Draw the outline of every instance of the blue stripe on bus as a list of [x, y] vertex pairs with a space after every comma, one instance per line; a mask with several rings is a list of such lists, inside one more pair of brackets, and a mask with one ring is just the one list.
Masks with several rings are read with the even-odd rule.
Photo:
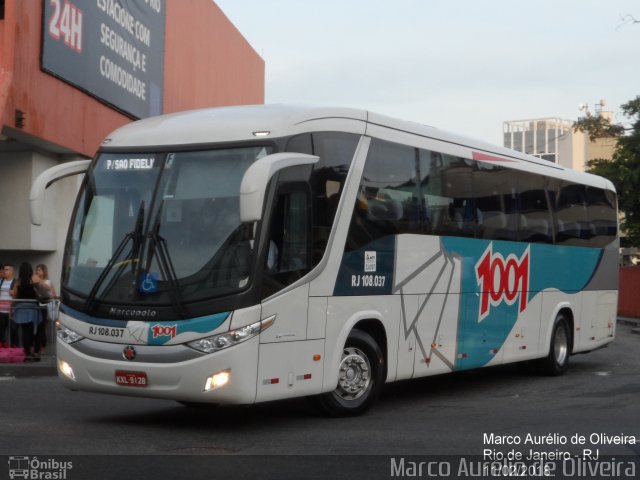
[[[223, 312], [215, 314], [183, 320], [167, 321], [162, 321], [144, 320], [143, 322], [149, 323], [148, 345], [163, 345], [173, 338], [168, 336], [153, 336], [152, 326], [167, 327], [176, 327], [176, 331], [174, 336], [184, 333], [207, 333], [212, 332], [221, 326], [227, 319], [231, 312]], [[129, 322], [128, 320], [122, 320], [94, 317], [81, 312], [64, 305], [60, 305], [60, 311], [65, 314], [80, 321], [94, 325], [119, 328], [126, 328]]]

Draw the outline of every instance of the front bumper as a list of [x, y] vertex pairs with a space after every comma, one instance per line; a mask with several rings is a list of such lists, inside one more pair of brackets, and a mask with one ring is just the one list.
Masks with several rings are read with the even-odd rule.
[[[173, 361], [175, 347], [163, 346], [143, 347], [135, 346], [136, 349], [144, 348], [149, 355], [140, 355], [140, 360], [126, 361], [122, 355], [124, 344], [101, 344], [101, 350], [108, 350], [109, 354], [98, 357], [84, 353], [91, 350], [85, 342], [96, 342], [89, 339], [84, 339], [74, 344], [70, 344], [57, 340], [58, 375], [68, 389], [121, 395], [168, 399], [187, 402], [231, 404], [247, 404], [254, 403], [256, 399], [256, 381], [259, 346], [259, 336], [213, 354], [203, 355], [181, 361]], [[116, 371], [137, 372], [145, 372], [147, 380], [146, 386], [125, 386], [116, 384]], [[230, 375], [228, 383], [220, 387], [205, 391], [205, 386], [208, 376], [227, 370]], [[61, 362], [66, 362], [73, 371], [74, 380], [60, 370]], [[163, 357], [163, 349], [167, 351], [167, 356]], [[184, 349], [189, 347], [177, 346]]]

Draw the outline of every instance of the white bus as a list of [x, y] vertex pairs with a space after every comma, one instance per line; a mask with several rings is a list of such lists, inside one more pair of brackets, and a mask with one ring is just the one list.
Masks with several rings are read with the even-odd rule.
[[105, 139], [94, 160], [56, 166], [35, 181], [31, 197], [33, 223], [40, 221], [45, 186], [61, 177], [86, 171], [74, 211], [64, 253], [57, 349], [59, 376], [69, 389], [178, 400], [186, 404], [245, 404], [301, 396], [315, 396], [330, 415], [360, 414], [368, 409], [386, 382], [513, 362], [533, 361], [553, 376], [565, 371], [570, 355], [600, 348], [614, 339], [617, 297], [618, 230], [615, 187], [603, 178], [570, 170], [540, 159], [412, 123], [353, 109], [248, 106], [197, 110], [141, 120], [118, 129]]

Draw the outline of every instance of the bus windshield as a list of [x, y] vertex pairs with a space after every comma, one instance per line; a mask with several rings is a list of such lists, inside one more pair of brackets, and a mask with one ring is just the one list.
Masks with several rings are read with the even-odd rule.
[[248, 167], [258, 159], [271, 153], [271, 147], [252, 146], [240, 148], [168, 153], [130, 154], [102, 153], [89, 173], [80, 196], [64, 260], [63, 285], [76, 294], [87, 299], [88, 309], [93, 302], [116, 304], [135, 301], [139, 305], [169, 305], [178, 306], [240, 291], [248, 285], [253, 257], [253, 224], [241, 224], [239, 213], [239, 193], [241, 180]]

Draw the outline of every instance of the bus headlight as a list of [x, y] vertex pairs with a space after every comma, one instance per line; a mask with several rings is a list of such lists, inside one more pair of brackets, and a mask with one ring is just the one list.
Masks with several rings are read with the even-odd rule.
[[75, 381], [76, 379], [75, 375], [71, 366], [66, 362], [60, 359], [58, 359], [58, 367], [59, 371], [63, 373], [64, 375], [70, 379]]
[[209, 354], [241, 343], [254, 337], [274, 323], [276, 315], [247, 326], [221, 334], [201, 339], [187, 343], [188, 346], [196, 350]]
[[76, 342], [85, 338], [78, 333], [59, 323], [57, 323], [57, 337], [62, 341], [68, 344]]
[[208, 377], [206, 381], [204, 390], [207, 391], [222, 387], [228, 383], [230, 378], [230, 370], [229, 369], [222, 371]]

